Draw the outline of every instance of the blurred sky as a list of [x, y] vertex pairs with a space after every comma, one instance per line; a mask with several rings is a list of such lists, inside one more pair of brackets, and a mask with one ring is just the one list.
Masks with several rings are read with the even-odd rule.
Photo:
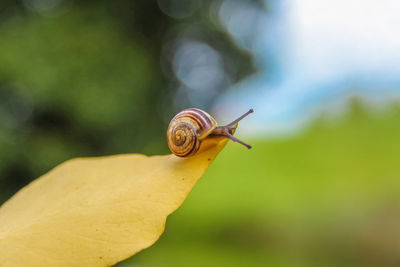
[[[146, 49], [153, 45], [148, 54], [154, 56], [157, 66], [165, 77], [165, 81], [159, 77], [159, 83], [145, 88], [155, 88], [157, 115], [161, 117], [166, 128], [173, 114], [184, 108], [196, 107], [208, 110], [223, 125], [251, 108], [255, 109], [256, 113], [243, 121], [239, 133], [256, 137], [296, 132], [324, 110], [333, 114], [347, 111], [349, 100], [355, 95], [376, 107], [386, 106], [388, 102], [398, 98], [400, 91], [400, 2], [395, 0], [322, 0], [216, 0], [207, 4], [198, 0], [157, 0], [150, 13], [156, 15], [148, 21], [148, 25], [156, 25], [154, 18], [161, 18], [158, 31], [150, 29], [141, 19], [129, 26], [132, 33], [144, 31], [147, 41]], [[23, 5], [34, 14], [38, 13], [44, 22], [60, 16], [71, 17], [78, 9], [71, 8], [79, 2], [68, 0], [23, 0]], [[144, 10], [148, 2], [144, 1], [130, 10]], [[111, 114], [111, 105], [99, 105], [106, 114]], [[133, 90], [132, 82], [127, 82], [130, 87], [123, 85], [120, 92]], [[133, 13], [127, 15], [128, 21], [140, 15]], [[36, 113], [33, 108], [26, 112], [29, 116]], [[91, 106], [95, 118], [101, 118]], [[131, 41], [140, 43], [137, 37], [133, 36]], [[57, 86], [51, 86], [51, 90], [60, 91]], [[97, 101], [110, 99], [101, 96]], [[130, 70], [143, 68], [126, 67]], [[136, 98], [130, 100], [144, 102]], [[170, 22], [165, 24], [166, 16]]]
[[259, 71], [230, 90], [214, 105], [214, 112], [221, 118], [235, 117], [231, 113], [238, 115], [252, 106], [256, 112], [253, 117], [243, 122], [240, 132], [254, 137], [287, 133], [306, 125], [316, 114], [320, 114], [321, 109], [336, 112], [346, 111], [346, 103], [355, 95], [376, 106], [381, 106], [397, 98], [400, 93], [400, 2], [396, 0], [331, 0], [327, 1], [307, 0], [268, 0], [268, 12], [252, 7], [241, 1], [225, 0], [219, 10], [220, 19], [238, 44], [252, 53]]

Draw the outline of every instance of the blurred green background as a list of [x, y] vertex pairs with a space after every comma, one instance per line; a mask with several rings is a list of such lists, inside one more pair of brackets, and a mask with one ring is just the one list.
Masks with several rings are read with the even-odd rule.
[[[251, 52], [236, 43], [217, 17], [217, 11], [223, 1], [213, 0], [202, 2], [193, 0], [141, 1], [3, 0], [0, 4], [0, 197], [2, 203], [22, 187], [63, 161], [76, 157], [129, 153], [164, 154], [169, 153], [165, 138], [165, 132], [170, 119], [181, 109], [194, 106], [208, 110], [213, 108], [218, 99], [250, 75], [257, 72], [257, 59]], [[321, 111], [303, 131], [284, 136], [243, 138], [254, 147], [250, 152], [233, 142], [228, 144], [179, 210], [169, 217], [164, 235], [154, 246], [119, 264], [125, 266], [400, 266], [400, 166], [399, 162], [400, 108], [395, 103], [378, 112], [356, 97], [350, 102], [348, 110], [334, 117]], [[202, 87], [189, 88], [193, 83], [190, 75], [180, 76], [192, 66], [174, 61], [175, 54], [190, 59], [193, 51], [181, 48], [186, 44], [195, 45], [203, 54], [196, 58], [195, 66], [205, 73], [204, 83], [212, 87], [210, 91], [201, 91]], [[268, 14], [269, 6], [264, 1], [242, 0], [250, 7]], [[221, 80], [207, 67], [209, 62], [217, 64], [223, 72]]]
[[[177, 97], [177, 79], [171, 75], [169, 58], [173, 52], [173, 43], [184, 38], [208, 40], [221, 48], [221, 55], [230, 63], [226, 71], [233, 80], [238, 80], [249, 72], [251, 61], [250, 56], [235, 46], [222, 28], [212, 24], [206, 10], [210, 3], [195, 8], [196, 13], [189, 18], [179, 21], [163, 13], [156, 1], [119, 1], [115, 3], [104, 1], [27, 0], [23, 1], [1, 1], [0, 7], [0, 180], [2, 191], [0, 196], [3, 201], [8, 198], [21, 187], [66, 159], [79, 156], [91, 156], [135, 152], [150, 154], [168, 153], [165, 137], [166, 128], [172, 116], [185, 106], [193, 104], [183, 96]], [[205, 110], [214, 103], [210, 98], [202, 106]], [[184, 10], [192, 8], [189, 1], [186, 8], [184, 2], [180, 4]], [[189, 26], [197, 29], [183, 34]]]

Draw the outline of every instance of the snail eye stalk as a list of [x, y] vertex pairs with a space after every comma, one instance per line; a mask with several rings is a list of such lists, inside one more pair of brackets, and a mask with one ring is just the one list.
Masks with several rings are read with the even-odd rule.
[[252, 110], [251, 108], [250, 110], [238, 118], [227, 125], [225, 126], [233, 126], [235, 125], [244, 118], [248, 116], [250, 114], [254, 112], [253, 108]]
[[225, 136], [229, 138], [233, 141], [243, 145], [249, 149], [251, 149], [251, 146], [238, 139], [232, 135], [233, 133], [236, 129], [238, 125], [238, 122], [242, 120], [242, 119], [246, 117], [250, 114], [254, 112], [253, 108], [252, 110], [251, 108], [250, 110], [241, 116], [230, 123], [224, 126], [217, 126], [211, 134], [215, 136]]

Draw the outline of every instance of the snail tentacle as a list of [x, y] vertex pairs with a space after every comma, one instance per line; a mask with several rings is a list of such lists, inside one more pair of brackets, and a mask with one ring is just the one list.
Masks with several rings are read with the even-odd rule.
[[242, 115], [238, 118], [233, 121], [227, 125], [225, 126], [231, 126], [235, 125], [244, 118], [248, 116], [250, 114], [254, 112], [253, 108], [252, 110], [251, 108], [249, 111]]
[[215, 128], [211, 134], [217, 136], [225, 136], [229, 138], [233, 141], [243, 145], [249, 149], [251, 149], [251, 146], [247, 144], [233, 136], [233, 133], [236, 129], [238, 125], [238, 122], [250, 114], [254, 112], [253, 108], [252, 110], [251, 108], [249, 111], [242, 115], [241, 116], [225, 126], [220, 126]]

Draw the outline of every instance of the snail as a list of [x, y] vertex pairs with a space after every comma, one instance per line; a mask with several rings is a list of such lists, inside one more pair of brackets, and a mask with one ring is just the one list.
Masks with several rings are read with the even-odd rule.
[[167, 129], [167, 141], [171, 152], [180, 157], [187, 157], [195, 154], [198, 150], [202, 141], [206, 138], [212, 136], [224, 136], [231, 139], [233, 141], [241, 144], [245, 146], [250, 150], [251, 146], [234, 137], [233, 134], [237, 127], [239, 121], [254, 111], [251, 109], [240, 117], [225, 126], [218, 126], [216, 121], [206, 112], [202, 110], [194, 108], [190, 108], [182, 111], [173, 117]]

